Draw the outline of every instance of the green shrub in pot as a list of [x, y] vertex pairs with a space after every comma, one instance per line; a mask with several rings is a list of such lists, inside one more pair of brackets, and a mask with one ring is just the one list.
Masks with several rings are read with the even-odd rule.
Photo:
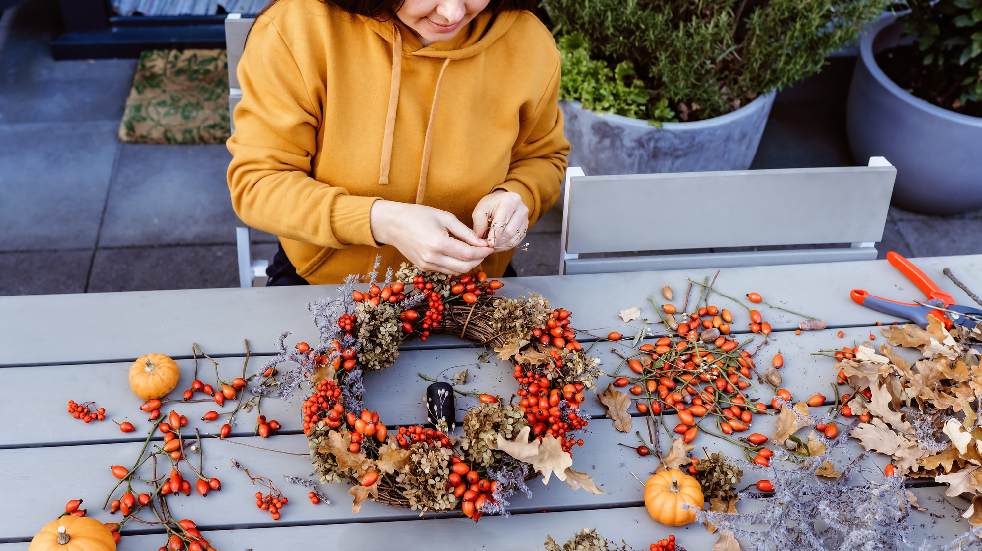
[[913, 39], [911, 44], [889, 49], [877, 56], [877, 60], [884, 72], [896, 83], [914, 95], [946, 109], [982, 118], [982, 0], [909, 0], [900, 6], [910, 10], [901, 20], [905, 35]]
[[761, 95], [787, 86], [818, 71], [831, 53], [854, 38], [865, 23], [881, 13], [887, 2], [880, 0], [545, 0], [541, 4], [554, 26], [564, 58], [563, 99], [581, 102], [584, 108], [653, 121], [697, 121], [733, 112]]

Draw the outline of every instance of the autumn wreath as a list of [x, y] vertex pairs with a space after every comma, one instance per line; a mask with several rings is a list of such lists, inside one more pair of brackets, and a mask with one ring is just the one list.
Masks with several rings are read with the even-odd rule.
[[[504, 284], [481, 273], [452, 277], [403, 264], [395, 274], [389, 272], [378, 281], [377, 271], [366, 276], [368, 290], [356, 290], [356, 277], [349, 277], [336, 296], [309, 305], [321, 334], [318, 344], [301, 342], [289, 348], [281, 338], [281, 354], [269, 363], [271, 367], [288, 360], [301, 365], [294, 380], [281, 380], [278, 385], [310, 388], [301, 413], [315, 471], [324, 483], [352, 483], [353, 509], [356, 513], [366, 499], [425, 512], [459, 510], [475, 521], [483, 514], [501, 514], [516, 491], [532, 495], [526, 483], [539, 474], [547, 484], [552, 474], [572, 487], [600, 493], [588, 475], [572, 469], [572, 449], [584, 441], [575, 434], [588, 424], [579, 413], [586, 388], [592, 387], [599, 373], [597, 360], [586, 355], [576, 337], [569, 310], [551, 307], [545, 298], [535, 295], [511, 299], [495, 294]], [[452, 403], [454, 391], [448, 383], [435, 383], [427, 391], [427, 409], [430, 426], [391, 426], [365, 406], [364, 371], [387, 369], [396, 362], [402, 342], [439, 333], [453, 335], [492, 349], [512, 366], [518, 387], [511, 399], [481, 393], [479, 405], [468, 410], [458, 432]]]

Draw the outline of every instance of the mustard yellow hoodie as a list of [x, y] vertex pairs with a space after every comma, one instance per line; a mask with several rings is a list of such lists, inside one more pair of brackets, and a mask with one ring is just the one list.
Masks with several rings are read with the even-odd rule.
[[[381, 255], [383, 269], [405, 260], [394, 247], [376, 244], [370, 228], [370, 208], [377, 198], [427, 205], [450, 212], [471, 227], [471, 214], [479, 199], [497, 188], [520, 193], [534, 222], [557, 201], [569, 149], [557, 103], [561, 61], [551, 34], [531, 12], [482, 12], [452, 40], [423, 46], [414, 33], [394, 17], [386, 21], [355, 15], [320, 0], [280, 0], [255, 22], [237, 70], [244, 97], [234, 112], [235, 130], [227, 145], [233, 157], [227, 173], [233, 207], [245, 224], [275, 234], [300, 275], [312, 283], [338, 283], [351, 273], [368, 273], [376, 255]], [[494, 254], [481, 265], [491, 275], [501, 275], [512, 254]]]

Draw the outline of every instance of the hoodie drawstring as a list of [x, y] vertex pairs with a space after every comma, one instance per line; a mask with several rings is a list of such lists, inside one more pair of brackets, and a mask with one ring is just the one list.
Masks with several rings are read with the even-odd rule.
[[[398, 27], [393, 27], [394, 31], [392, 46], [392, 63], [390, 92], [386, 114], [382, 145], [378, 183], [383, 186], [388, 184], [391, 165], [394, 131], [400, 90], [401, 78], [402, 40]], [[442, 80], [451, 59], [447, 58], [443, 63], [436, 82], [429, 116], [424, 136], [423, 148], [421, 158], [419, 178], [415, 202], [420, 205], [424, 197], [426, 188], [431, 149], [432, 127], [438, 106]]]
[[399, 96], [401, 75], [402, 42], [400, 30], [394, 26], [394, 39], [392, 43], [392, 63], [390, 91], [384, 128], [380, 166], [379, 185], [385, 185], [389, 183], [389, 175], [391, 163], [394, 127]]
[[431, 147], [431, 129], [437, 110], [440, 93], [440, 88], [443, 77], [451, 59], [446, 58], [442, 66], [436, 82], [431, 108], [424, 137], [424, 141], [420, 169], [419, 179], [415, 201], [416, 204], [421, 204], [424, 197], [426, 187]]

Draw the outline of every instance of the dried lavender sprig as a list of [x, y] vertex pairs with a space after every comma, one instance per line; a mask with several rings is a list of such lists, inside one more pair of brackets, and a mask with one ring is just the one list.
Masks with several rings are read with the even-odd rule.
[[330, 499], [321, 491], [318, 483], [312, 479], [296, 476], [288, 475], [284, 475], [284, 479], [289, 483], [309, 489], [317, 496], [322, 503], [327, 504], [331, 504]]

